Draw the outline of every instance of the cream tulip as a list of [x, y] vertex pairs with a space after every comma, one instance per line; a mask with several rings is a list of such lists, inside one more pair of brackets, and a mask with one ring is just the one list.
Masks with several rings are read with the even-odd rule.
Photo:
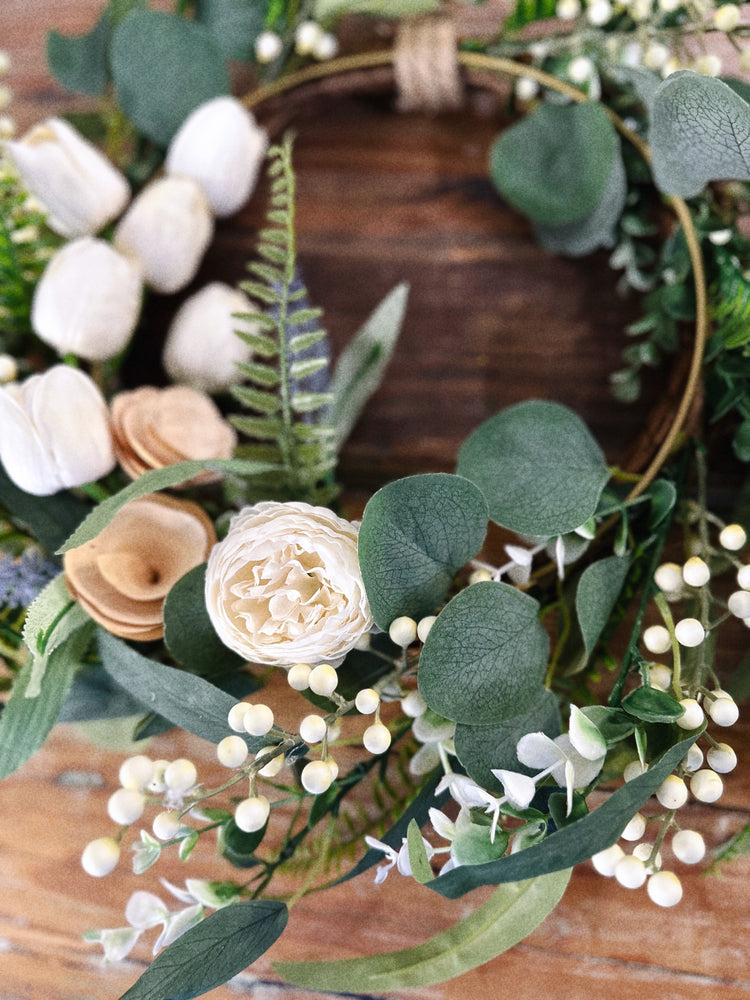
[[64, 365], [55, 365], [40, 375], [31, 376], [22, 384], [14, 383], [0, 389], [0, 460], [11, 480], [21, 489], [30, 494], [44, 496], [96, 480], [110, 472], [115, 463], [107, 406], [97, 386], [83, 371]]
[[25, 184], [44, 205], [49, 214], [48, 225], [57, 233], [67, 238], [95, 234], [123, 212], [130, 198], [130, 189], [126, 179], [97, 149], [64, 120], [52, 118], [35, 126], [21, 139], [6, 143], [6, 148]]
[[72, 354], [90, 361], [102, 361], [116, 356], [126, 347], [137, 324], [141, 306], [142, 284], [140, 264], [117, 253], [108, 242], [91, 237], [82, 237], [65, 245], [53, 255], [36, 287], [32, 304], [31, 322], [34, 332], [61, 355]]
[[119, 252], [141, 262], [145, 283], [158, 292], [169, 294], [179, 291], [189, 283], [195, 275], [213, 235], [213, 218], [207, 198], [198, 183], [188, 177], [163, 177], [148, 184], [134, 201], [125, 215], [119, 222], [114, 235], [114, 245]]
[[253, 305], [244, 293], [220, 282], [213, 282], [186, 300], [175, 315], [168, 331], [163, 354], [164, 367], [171, 380], [211, 393], [219, 392], [238, 382], [241, 377], [237, 364], [250, 360], [252, 350], [234, 331], [259, 332], [257, 324], [236, 318], [236, 314], [253, 312]]
[[253, 116], [236, 98], [225, 96], [213, 99], [199, 106], [186, 119], [170, 144], [165, 161], [165, 170], [168, 175], [191, 177], [201, 185], [216, 217], [226, 217], [238, 211], [249, 197], [255, 185], [268, 145], [268, 134], [257, 125]]

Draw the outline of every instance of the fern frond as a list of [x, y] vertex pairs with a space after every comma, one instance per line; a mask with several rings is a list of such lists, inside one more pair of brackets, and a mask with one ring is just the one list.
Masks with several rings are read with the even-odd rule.
[[262, 388], [276, 388], [280, 382], [279, 374], [275, 367], [271, 365], [258, 362], [251, 362], [239, 362], [238, 365], [242, 374], [256, 385]]
[[289, 341], [289, 348], [291, 352], [295, 354], [303, 352], [326, 338], [327, 334], [324, 330], [318, 328], [310, 332], [301, 333], [291, 337]]
[[251, 273], [265, 281], [271, 289], [283, 283], [284, 279], [284, 272], [283, 268], [273, 265], [255, 261], [248, 264], [248, 269]]
[[278, 293], [275, 288], [270, 288], [260, 282], [250, 281], [245, 281], [240, 284], [240, 288], [248, 294], [252, 298], [260, 301], [268, 305], [276, 305], [280, 302]]
[[327, 358], [311, 358], [293, 362], [290, 367], [290, 371], [292, 378], [298, 381], [311, 376], [327, 368], [328, 364]]
[[722, 247], [718, 247], [713, 251], [718, 270], [718, 274], [709, 289], [709, 299], [711, 303], [711, 316], [715, 325], [715, 331], [728, 349], [743, 347], [750, 342], [750, 282], [739, 259]]
[[265, 414], [273, 414], [278, 412], [281, 408], [281, 402], [276, 394], [244, 385], [239, 385], [232, 388], [232, 395], [240, 402], [247, 407]]
[[300, 414], [313, 412], [327, 406], [332, 402], [333, 398], [332, 393], [318, 393], [308, 392], [306, 393], [298, 393], [293, 396], [291, 400], [291, 405], [294, 411]]
[[[234, 427], [247, 436], [260, 441], [276, 441], [281, 433], [281, 421], [277, 418], [266, 416], [256, 416], [241, 414], [232, 414], [229, 418]], [[242, 444], [237, 452], [243, 448]]]

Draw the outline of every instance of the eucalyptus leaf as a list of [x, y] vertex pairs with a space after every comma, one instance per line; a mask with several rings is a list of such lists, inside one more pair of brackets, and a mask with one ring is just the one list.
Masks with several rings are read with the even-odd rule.
[[6, 508], [12, 517], [26, 525], [40, 545], [49, 551], [54, 551], [85, 517], [90, 507], [67, 491], [44, 497], [29, 495], [15, 485], [0, 465], [0, 505]]
[[68, 695], [58, 717], [58, 722], [74, 722], [78, 723], [99, 720], [109, 722], [117, 719], [130, 718], [131, 728], [131, 740], [133, 732], [132, 718], [143, 712], [142, 705], [120, 687], [98, 663], [85, 664], [76, 674]]
[[47, 38], [47, 61], [51, 72], [58, 82], [70, 90], [92, 96], [101, 96], [105, 93], [109, 77], [107, 54], [111, 23], [110, 14], [106, 9], [95, 26], [89, 33], [74, 37], [64, 35], [54, 30], [49, 32]]
[[[216, 744], [230, 733], [227, 718], [229, 711], [236, 703], [236, 699], [202, 678], [143, 656], [124, 642], [100, 628], [98, 635], [98, 647], [102, 665], [112, 678], [147, 710], [158, 713], [175, 725]], [[267, 741], [262, 737], [246, 737], [250, 752], [260, 751]]]
[[222, 56], [209, 29], [200, 23], [160, 11], [136, 10], [126, 16], [113, 32], [110, 49], [110, 66], [118, 103], [121, 109], [141, 132], [161, 147], [166, 147], [189, 114], [197, 107], [207, 101], [230, 93], [230, 84]]
[[289, 983], [306, 988], [351, 993], [382, 994], [387, 991], [432, 985], [458, 976], [495, 958], [530, 934], [558, 904], [568, 884], [571, 872], [565, 871], [501, 887], [482, 905], [448, 929], [417, 947], [364, 958], [325, 962], [279, 962], [273, 966]]
[[651, 507], [649, 519], [649, 526], [652, 530], [657, 528], [674, 510], [677, 500], [677, 491], [673, 482], [665, 479], [656, 479], [651, 487], [648, 494], [651, 502]]
[[382, 301], [343, 350], [338, 358], [329, 389], [333, 396], [329, 419], [335, 430], [335, 443], [338, 451], [348, 437], [367, 401], [380, 384], [398, 338], [404, 318], [409, 289], [408, 284], [402, 283], [394, 288]]
[[710, 181], [727, 179], [750, 180], [750, 105], [734, 90], [721, 80], [686, 71], [680, 71], [669, 76], [659, 87], [654, 96], [649, 136], [654, 182], [663, 192], [689, 199], [699, 194]]
[[457, 868], [433, 879], [428, 886], [448, 898], [456, 898], [481, 885], [511, 882], [569, 868], [615, 843], [634, 814], [642, 807], [663, 781], [685, 757], [689, 748], [701, 734], [702, 730], [694, 732], [669, 748], [649, 766], [648, 770], [620, 787], [599, 807], [579, 820], [549, 835], [543, 840], [521, 851], [483, 865]]
[[618, 599], [628, 573], [630, 563], [628, 558], [619, 556], [611, 556], [591, 564], [583, 572], [577, 586], [575, 607], [577, 619], [583, 643], [583, 664], [588, 661], [602, 633], [609, 621], [611, 613]]
[[439, 614], [429, 633], [421, 655], [418, 676], [420, 693], [430, 708], [447, 719], [475, 725], [496, 724], [527, 712], [539, 699], [546, 670], [549, 639], [539, 620], [539, 606], [536, 600], [507, 584], [489, 581], [475, 584], [459, 592]]
[[486, 421], [470, 435], [459, 452], [457, 471], [478, 486], [486, 496], [492, 520], [520, 534], [549, 537], [572, 531], [593, 516], [609, 474], [602, 452], [585, 425], [575, 413], [558, 403], [532, 400], [512, 406]]
[[264, 27], [265, 6], [252, 0], [197, 0], [195, 11], [196, 20], [204, 24], [209, 29], [218, 48], [224, 58], [249, 62], [254, 56], [254, 46], [255, 40]]
[[542, 103], [534, 112], [502, 132], [490, 150], [490, 173], [495, 186], [512, 205], [535, 222], [547, 226], [562, 226], [579, 222], [591, 216], [604, 197], [611, 177], [618, 144], [615, 128], [603, 108], [595, 102], [564, 104]]
[[267, 463], [234, 459], [225, 460], [214, 459], [187, 461], [146, 472], [117, 493], [98, 504], [59, 548], [58, 552], [62, 553], [81, 545], [97, 536], [111, 521], [117, 512], [131, 500], [177, 485], [204, 471], [251, 476], [273, 470], [277, 467]]
[[396, 617], [408, 615], [416, 619], [433, 612], [444, 599], [455, 573], [481, 549], [487, 526], [487, 506], [481, 493], [474, 484], [459, 476], [440, 473], [412, 476], [386, 485], [371, 498], [365, 509], [359, 533], [359, 557], [363, 579], [374, 620], [385, 631]]
[[157, 956], [135, 984], [119, 1000], [162, 1000], [191, 1000], [225, 983], [259, 958], [278, 938], [285, 928], [288, 916], [286, 905], [278, 901], [257, 899], [237, 902], [221, 908], [187, 931]]

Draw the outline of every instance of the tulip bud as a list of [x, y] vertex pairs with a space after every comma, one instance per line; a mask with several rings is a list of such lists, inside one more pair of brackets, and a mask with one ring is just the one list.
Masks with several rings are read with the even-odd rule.
[[115, 463], [106, 404], [97, 386], [83, 371], [64, 365], [55, 365], [42, 374], [32, 376], [22, 384], [15, 383], [0, 389], [0, 460], [11, 480], [21, 489], [30, 494], [43, 496], [99, 479], [111, 471]]
[[92, 237], [82, 237], [64, 246], [53, 255], [36, 287], [32, 305], [31, 322], [35, 333], [61, 355], [71, 353], [90, 361], [106, 360], [117, 355], [126, 347], [138, 321], [142, 287], [140, 265], [116, 252], [109, 243]]
[[158, 292], [169, 294], [184, 288], [194, 277], [213, 234], [213, 219], [208, 201], [200, 186], [192, 179], [185, 177], [164, 177], [147, 185], [133, 203], [118, 225], [114, 237], [114, 245], [122, 254], [139, 260], [143, 268], [145, 283]]
[[171, 379], [210, 393], [218, 392], [238, 382], [241, 376], [236, 364], [249, 360], [252, 349], [234, 331], [257, 332], [257, 324], [235, 318], [235, 314], [251, 312], [254, 307], [244, 293], [225, 284], [213, 282], [186, 300], [175, 315], [168, 331], [164, 349], [163, 361], [165, 369]]
[[199, 106], [186, 119], [170, 144], [165, 163], [166, 175], [190, 177], [201, 185], [216, 217], [225, 217], [234, 213], [244, 204], [255, 186], [260, 166], [266, 154], [268, 139], [266, 132], [257, 125], [252, 114], [236, 98], [226, 96], [213, 99]]
[[48, 224], [58, 234], [70, 238], [97, 233], [123, 211], [130, 197], [130, 189], [124, 176], [89, 142], [64, 120], [52, 118], [37, 125], [18, 141], [8, 142], [6, 147], [26, 186], [42, 202], [49, 213]]

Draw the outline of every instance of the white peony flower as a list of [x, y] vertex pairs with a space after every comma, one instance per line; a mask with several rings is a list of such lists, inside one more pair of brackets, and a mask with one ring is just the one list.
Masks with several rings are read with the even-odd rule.
[[166, 156], [165, 169], [167, 175], [189, 177], [196, 181], [203, 189], [216, 217], [226, 217], [238, 211], [249, 197], [255, 185], [268, 145], [268, 134], [257, 125], [253, 116], [235, 97], [223, 96], [211, 100], [199, 106], [186, 119], [172, 140]]
[[357, 549], [357, 527], [324, 508], [302, 503], [263, 502], [243, 510], [233, 518], [227, 537], [213, 548], [208, 561], [205, 590], [208, 613], [222, 642], [250, 662], [288, 667], [296, 663], [339, 662], [373, 624], [359, 568]]
[[52, 118], [37, 125], [18, 141], [7, 142], [6, 147], [26, 186], [42, 202], [49, 213], [48, 224], [57, 233], [67, 238], [97, 233], [123, 211], [130, 198], [130, 189], [124, 176], [89, 142], [64, 120]]
[[171, 294], [184, 288], [194, 277], [213, 235], [213, 218], [207, 198], [199, 184], [190, 178], [170, 176], [154, 180], [142, 190], [116, 228], [114, 236], [114, 245], [119, 252], [141, 262], [146, 283], [157, 292]]
[[53, 255], [36, 287], [32, 304], [31, 323], [36, 334], [61, 355], [70, 353], [90, 361], [106, 360], [116, 356], [126, 347], [136, 326], [140, 311], [142, 287], [140, 265], [116, 252], [108, 242], [86, 236], [70, 242]]
[[63, 365], [50, 367], [44, 374], [32, 376], [21, 385], [14, 383], [0, 389], [0, 460], [8, 475], [18, 487], [30, 494], [44, 496], [96, 480], [111, 471], [115, 462], [106, 403], [94, 382], [82, 371]]
[[186, 300], [175, 315], [168, 331], [163, 356], [164, 369], [172, 380], [209, 393], [215, 393], [237, 383], [242, 376], [236, 364], [250, 360], [252, 350], [234, 331], [258, 332], [258, 325], [235, 318], [234, 314], [251, 312], [254, 308], [245, 293], [219, 282], [213, 282]]

